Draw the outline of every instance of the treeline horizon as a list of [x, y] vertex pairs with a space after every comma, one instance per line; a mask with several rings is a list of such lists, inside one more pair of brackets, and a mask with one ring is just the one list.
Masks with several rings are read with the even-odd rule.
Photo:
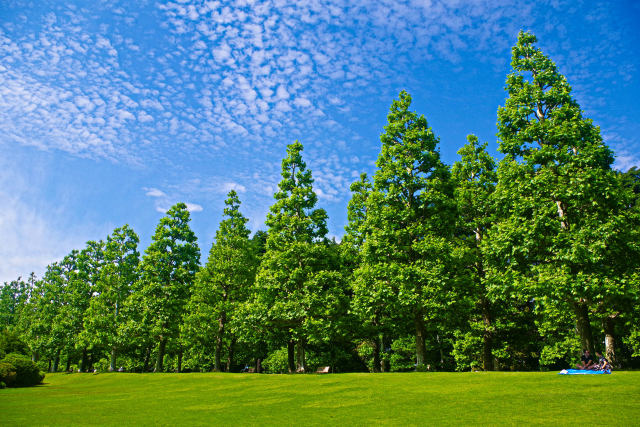
[[363, 174], [351, 186], [347, 225], [341, 242], [327, 239], [327, 212], [317, 207], [312, 175], [302, 157], [303, 145], [297, 141], [287, 146], [279, 185], [265, 223], [267, 230], [250, 235], [237, 192], [230, 191], [206, 264], [201, 266], [198, 240], [189, 226], [190, 215], [184, 202], [173, 205], [159, 222], [151, 242], [141, 257], [137, 233], [127, 225], [48, 266], [43, 276], [6, 282], [0, 291], [0, 327], [4, 342], [21, 342], [41, 368], [48, 371], [126, 370], [139, 372], [204, 371], [309, 372], [328, 365], [334, 371], [531, 370], [567, 368], [578, 362], [581, 350], [602, 351], [614, 367], [640, 367], [640, 172], [635, 167], [624, 173], [612, 169], [614, 154], [571, 95], [571, 88], [552, 60], [537, 49], [535, 35], [521, 31], [512, 52], [512, 71], [506, 79], [507, 98], [498, 111], [499, 163], [474, 134], [469, 136], [453, 166], [440, 161], [439, 140], [424, 116], [410, 110], [412, 97], [403, 90], [392, 103], [373, 177]]

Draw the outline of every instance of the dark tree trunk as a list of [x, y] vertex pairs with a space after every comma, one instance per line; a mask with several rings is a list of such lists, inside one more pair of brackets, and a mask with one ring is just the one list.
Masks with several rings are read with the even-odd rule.
[[52, 361], [53, 360], [49, 359], [48, 364], [48, 372], [52, 372]]
[[594, 354], [594, 345], [588, 309], [586, 302], [582, 301], [574, 303], [574, 308], [576, 316], [576, 324], [581, 343], [582, 350], [588, 350], [592, 354]]
[[88, 371], [93, 371], [94, 356], [93, 352], [90, 352], [88, 358]]
[[145, 351], [145, 355], [143, 365], [143, 372], [145, 372], [145, 373], [149, 371], [149, 366], [151, 351], [151, 347], [149, 346], [147, 346]]
[[261, 373], [262, 371], [261, 363], [261, 359], [259, 357], [256, 361], [255, 372], [257, 373]]
[[380, 352], [381, 340], [379, 336], [377, 336], [372, 340], [373, 356], [373, 372], [376, 373], [380, 373], [382, 368], [381, 363]]
[[60, 357], [60, 350], [57, 350], [56, 356], [55, 356], [54, 360], [53, 365], [50, 372], [57, 372], [58, 370], [59, 363]]
[[87, 360], [87, 349], [85, 348], [83, 348], [80, 362], [79, 371], [82, 372], [86, 372], [86, 368], [87, 368], [86, 364]]
[[424, 365], [426, 360], [426, 346], [425, 344], [426, 330], [424, 318], [422, 310], [417, 310], [414, 316], [415, 332], [416, 358], [416, 366]]
[[216, 338], [214, 370], [219, 372], [222, 371], [221, 355], [222, 351], [224, 335], [226, 319], [226, 313], [222, 312], [220, 317], [218, 320], [218, 333]]
[[305, 349], [303, 340], [298, 340], [296, 347], [296, 372], [307, 372], [306, 362]]
[[115, 346], [114, 345], [111, 349], [110, 356], [110, 364], [109, 371], [111, 371], [112, 372], [117, 370], [116, 363], [116, 355], [117, 355]]
[[232, 337], [229, 347], [227, 355], [227, 359], [226, 370], [227, 372], [231, 372], [232, 366], [233, 368], [235, 346], [237, 339], [234, 337]]
[[154, 372], [163, 372], [163, 362], [165, 351], [166, 344], [166, 340], [165, 338], [161, 338], [159, 342], [158, 348], [158, 352]]
[[481, 300], [483, 321], [484, 325], [483, 338], [483, 369], [486, 371], [492, 371], [495, 369], [494, 364], [494, 359], [492, 353], [493, 338], [492, 327], [492, 320], [490, 303], [486, 297], [482, 296]]
[[288, 370], [290, 374], [296, 373], [295, 372], [295, 341], [291, 340], [289, 340], [287, 345], [288, 359]]
[[615, 318], [612, 316], [607, 316], [604, 321], [605, 343], [605, 356], [608, 360], [612, 366], [617, 366], [617, 363], [615, 351], [615, 337], [614, 333], [615, 325]]
[[388, 337], [383, 334], [382, 335], [380, 340], [381, 342], [381, 357], [380, 370], [382, 373], [390, 371], [389, 370], [389, 368], [387, 358], [385, 355], [388, 351], [386, 350], [389, 346]]
[[71, 357], [68, 353], [66, 363], [65, 372], [69, 372], [70, 371], [71, 363]]

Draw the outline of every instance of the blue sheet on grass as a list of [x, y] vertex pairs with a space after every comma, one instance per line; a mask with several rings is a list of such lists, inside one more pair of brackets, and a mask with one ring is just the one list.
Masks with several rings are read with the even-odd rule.
[[611, 374], [610, 370], [601, 371], [591, 370], [569, 369], [565, 369], [558, 373], [564, 375], [583, 375], [604, 374]]

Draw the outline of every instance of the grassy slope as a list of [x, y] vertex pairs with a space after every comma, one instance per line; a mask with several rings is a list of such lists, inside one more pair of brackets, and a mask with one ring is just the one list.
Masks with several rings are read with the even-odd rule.
[[245, 374], [48, 374], [42, 387], [0, 390], [0, 424], [219, 424], [227, 425], [236, 424], [406, 424], [588, 424], [633, 425], [640, 419], [640, 372], [616, 372], [612, 375], [584, 376], [560, 376], [553, 373], [418, 373], [396, 374], [265, 375]]

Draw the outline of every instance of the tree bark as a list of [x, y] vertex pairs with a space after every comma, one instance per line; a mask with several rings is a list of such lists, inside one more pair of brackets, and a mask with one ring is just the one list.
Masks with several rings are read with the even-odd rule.
[[232, 337], [230, 343], [227, 355], [226, 371], [230, 373], [233, 366], [234, 360], [235, 345], [237, 340], [236, 337]]
[[372, 340], [373, 356], [373, 372], [376, 373], [380, 373], [381, 371], [381, 366], [380, 349], [381, 341], [379, 336], [377, 336]]
[[416, 358], [416, 366], [424, 365], [426, 360], [426, 344], [425, 346], [426, 329], [423, 315], [422, 310], [417, 310], [414, 316], [415, 332]]
[[114, 345], [111, 349], [110, 356], [110, 364], [109, 371], [111, 371], [112, 372], [117, 370], [116, 363], [116, 349]]
[[615, 336], [614, 334], [615, 320], [613, 316], [607, 316], [604, 321], [605, 343], [605, 356], [612, 366], [617, 366], [617, 363], [615, 351]]
[[87, 364], [87, 349], [85, 348], [83, 348], [80, 362], [79, 371], [82, 372], [86, 372]]
[[158, 348], [158, 352], [154, 372], [162, 372], [163, 370], [163, 362], [166, 344], [166, 340], [165, 338], [161, 338], [159, 342]]
[[495, 369], [494, 364], [494, 360], [492, 352], [493, 339], [492, 326], [492, 320], [490, 303], [486, 297], [482, 295], [481, 300], [483, 321], [484, 325], [483, 338], [483, 369], [486, 371], [492, 371]]
[[214, 370], [219, 372], [222, 371], [221, 355], [222, 351], [223, 341], [223, 336], [225, 328], [226, 319], [226, 315], [223, 311], [218, 321], [218, 333], [216, 338], [215, 353], [214, 357], [215, 359], [214, 366]]
[[59, 363], [60, 357], [60, 350], [57, 350], [56, 356], [55, 356], [54, 360], [53, 365], [50, 372], [57, 372], [58, 370]]
[[147, 346], [145, 351], [145, 355], [143, 365], [143, 372], [148, 372], [149, 368], [149, 364], [151, 352], [151, 347], [149, 346]]
[[382, 334], [380, 341], [381, 341], [381, 358], [380, 369], [382, 373], [387, 372], [389, 369], [385, 355], [386, 354], [386, 350], [388, 347], [388, 338], [384, 335], [386, 334]]
[[287, 346], [288, 358], [288, 370], [290, 374], [296, 373], [295, 372], [295, 341], [294, 341], [290, 339], [288, 342]]
[[71, 357], [68, 353], [66, 363], [65, 372], [69, 372], [70, 371], [71, 361]]
[[306, 358], [304, 344], [302, 340], [299, 340], [296, 345], [296, 372], [307, 372], [306, 362]]
[[582, 350], [588, 350], [592, 354], [594, 354], [594, 346], [592, 333], [587, 304], [584, 301], [574, 302], [574, 308], [576, 316], [576, 325], [580, 338]]

